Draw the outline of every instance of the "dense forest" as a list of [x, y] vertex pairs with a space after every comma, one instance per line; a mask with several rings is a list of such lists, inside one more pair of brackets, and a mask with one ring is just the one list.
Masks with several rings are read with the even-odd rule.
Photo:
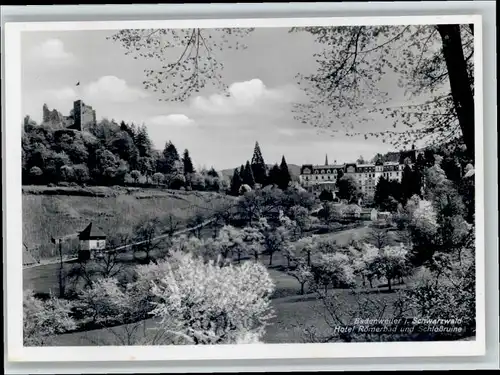
[[188, 149], [181, 154], [170, 140], [161, 151], [154, 150], [145, 124], [140, 126], [104, 119], [82, 132], [69, 129], [56, 129], [48, 124], [38, 125], [27, 116], [24, 121], [22, 141], [22, 152], [23, 184], [94, 185], [114, 185], [159, 186], [175, 189], [222, 192], [227, 190], [230, 194], [238, 195], [243, 191], [260, 186], [275, 185], [284, 190], [292, 180], [284, 155], [279, 166], [278, 163], [269, 169], [264, 160], [258, 142], [256, 142], [252, 159], [234, 170], [230, 184], [213, 168], [196, 171]]

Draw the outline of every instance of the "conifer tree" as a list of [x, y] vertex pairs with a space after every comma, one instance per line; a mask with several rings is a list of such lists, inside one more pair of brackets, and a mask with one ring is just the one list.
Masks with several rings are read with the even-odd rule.
[[374, 203], [380, 208], [385, 210], [390, 196], [391, 196], [391, 192], [392, 188], [391, 183], [389, 180], [382, 176], [383, 177], [380, 177], [376, 186], [374, 197]]
[[188, 174], [196, 172], [195, 171], [192, 161], [190, 157], [189, 152], [186, 148], [183, 155], [183, 158], [184, 174]]
[[165, 146], [163, 153], [162, 163], [160, 172], [167, 174], [174, 173], [176, 165], [180, 160], [178, 152], [174, 144], [170, 141], [168, 141]]
[[150, 157], [151, 155], [152, 143], [149, 137], [146, 126], [144, 125], [139, 127], [136, 133], [135, 140], [134, 138], [135, 142], [137, 148], [139, 152], [140, 157]]
[[254, 151], [251, 162], [251, 166], [254, 178], [256, 183], [263, 185], [265, 185], [267, 181], [267, 167], [263, 158], [261, 150], [258, 142], [255, 143]]
[[284, 156], [283, 154], [282, 159], [280, 166], [280, 175], [278, 183], [278, 187], [283, 190], [285, 190], [288, 186], [291, 181], [291, 176]]
[[281, 175], [280, 168], [277, 163], [269, 170], [268, 184], [274, 185], [278, 185], [279, 180]]
[[242, 176], [243, 184], [246, 184], [253, 188], [255, 184], [255, 181], [250, 163], [251, 162], [247, 161], [243, 171]]
[[230, 194], [234, 196], [235, 196], [239, 195], [239, 191], [242, 184], [242, 180], [240, 172], [237, 167], [233, 173], [230, 186]]
[[413, 169], [408, 165], [405, 165], [402, 176], [401, 185], [401, 193], [402, 203], [406, 203], [406, 201], [416, 194], [419, 195], [421, 188], [421, 183], [420, 179], [419, 172], [415, 166]]

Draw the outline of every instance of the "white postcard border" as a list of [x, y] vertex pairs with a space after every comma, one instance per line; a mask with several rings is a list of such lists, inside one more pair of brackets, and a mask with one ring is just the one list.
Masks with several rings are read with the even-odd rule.
[[[485, 308], [484, 188], [483, 129], [482, 28], [481, 15], [444, 16], [346, 17], [311, 18], [274, 18], [147, 21], [102, 21], [5, 23], [5, 96], [6, 100], [5, 153], [5, 208], [8, 219], [5, 224], [5, 259], [8, 284], [7, 301], [7, 334], [8, 360], [14, 362], [118, 361], [124, 360], [141, 361], [164, 360], [246, 359], [349, 358], [402, 357], [480, 356], [485, 354]], [[476, 158], [475, 162], [477, 235], [476, 240], [476, 307], [477, 333], [475, 341], [439, 342], [341, 343], [323, 344], [268, 344], [201, 346], [159, 346], [39, 347], [23, 347], [22, 342], [22, 236], [21, 156], [21, 133], [16, 125], [22, 123], [21, 97], [21, 73], [20, 34], [25, 31], [82, 30], [95, 30], [129, 28], [180, 28], [191, 27], [194, 22], [200, 28], [221, 27], [280, 27], [330, 25], [334, 26], [371, 25], [433, 24], [454, 23], [475, 25], [475, 126]]]

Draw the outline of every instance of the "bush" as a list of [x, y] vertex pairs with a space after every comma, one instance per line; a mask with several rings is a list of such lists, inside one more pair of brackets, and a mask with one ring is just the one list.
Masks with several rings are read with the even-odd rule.
[[172, 333], [178, 343], [191, 344], [231, 344], [248, 341], [243, 339], [251, 337], [253, 343], [264, 334], [265, 327], [272, 316], [270, 297], [274, 289], [273, 281], [264, 266], [260, 263], [246, 262], [241, 265], [221, 267], [212, 262], [206, 263], [201, 259], [188, 254], [183, 254], [173, 258], [166, 266], [166, 272], [158, 282], [154, 283], [152, 293], [159, 300], [151, 314], [161, 319], [160, 328]]
[[56, 298], [52, 296], [45, 300], [36, 298], [32, 290], [24, 291], [23, 302], [23, 342], [25, 346], [41, 346], [49, 343], [52, 335], [61, 333], [77, 328], [74, 320], [70, 317], [71, 309], [71, 304], [67, 301]]

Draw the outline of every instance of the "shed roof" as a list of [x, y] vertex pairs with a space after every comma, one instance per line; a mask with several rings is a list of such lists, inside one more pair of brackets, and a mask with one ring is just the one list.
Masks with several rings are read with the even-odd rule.
[[106, 235], [98, 228], [91, 223], [84, 229], [84, 230], [79, 233], [79, 240], [98, 239], [106, 239]]

